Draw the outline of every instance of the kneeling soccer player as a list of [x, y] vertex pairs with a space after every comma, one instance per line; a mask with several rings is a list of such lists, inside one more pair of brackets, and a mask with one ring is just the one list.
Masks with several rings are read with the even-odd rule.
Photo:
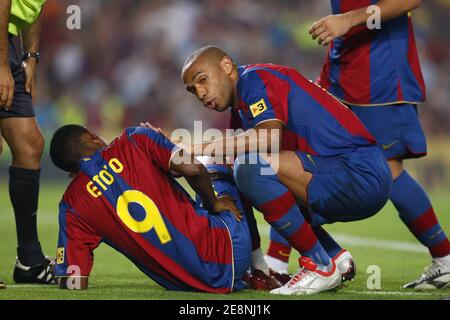
[[[215, 196], [208, 173], [202, 164], [174, 164], [174, 156], [183, 152], [160, 134], [149, 128], [129, 128], [109, 145], [82, 126], [68, 125], [57, 130], [52, 139], [50, 152], [53, 163], [61, 169], [76, 175], [64, 194], [60, 205], [59, 222], [60, 226], [57, 255], [56, 275], [61, 288], [87, 289], [89, 275], [93, 265], [93, 251], [102, 241], [125, 255], [143, 272], [160, 285], [170, 290], [185, 291], [198, 291], [214, 293], [228, 293], [245, 287], [241, 280], [250, 265], [251, 255], [251, 241], [247, 222], [230, 198], [222, 196]], [[202, 205], [193, 201], [187, 193], [173, 178], [171, 171], [183, 175], [202, 200]], [[70, 276], [78, 278], [78, 282], [74, 281]]]

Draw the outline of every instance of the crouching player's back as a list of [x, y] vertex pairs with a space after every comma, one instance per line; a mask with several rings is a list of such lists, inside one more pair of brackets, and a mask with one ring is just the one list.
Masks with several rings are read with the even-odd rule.
[[[87, 280], [93, 265], [93, 251], [102, 241], [128, 257], [139, 269], [156, 282], [169, 290], [198, 291], [217, 293], [227, 293], [240, 288], [240, 279], [249, 266], [251, 249], [249, 232], [245, 219], [240, 223], [235, 220], [241, 216], [230, 200], [215, 197], [208, 175], [201, 165], [175, 165], [173, 159], [178, 150], [171, 142], [155, 131], [145, 128], [129, 128], [109, 145], [95, 146], [95, 139], [101, 139], [80, 126], [82, 133], [80, 140], [84, 151], [72, 141], [60, 145], [68, 146], [72, 144], [80, 160], [78, 168], [64, 168], [64, 161], [58, 161], [57, 149], [58, 131], [52, 142], [52, 159], [57, 166], [69, 172], [79, 172], [66, 191], [60, 204], [59, 222], [60, 228], [57, 258], [56, 276], [60, 278], [60, 287], [70, 287], [69, 277], [74, 271], [78, 272], [82, 289], [87, 287]], [[199, 207], [172, 177], [171, 170], [175, 170], [184, 176], [201, 197], [207, 210]], [[223, 212], [219, 215], [212, 215], [210, 211]], [[65, 133], [65, 139], [71, 136]]]

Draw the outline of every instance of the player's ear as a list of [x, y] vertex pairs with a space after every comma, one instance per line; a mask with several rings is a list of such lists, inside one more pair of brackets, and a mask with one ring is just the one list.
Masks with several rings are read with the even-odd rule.
[[233, 60], [229, 57], [228, 56], [224, 56], [221, 61], [220, 63], [221, 67], [225, 72], [228, 76], [229, 75], [232, 73], [234, 66]]

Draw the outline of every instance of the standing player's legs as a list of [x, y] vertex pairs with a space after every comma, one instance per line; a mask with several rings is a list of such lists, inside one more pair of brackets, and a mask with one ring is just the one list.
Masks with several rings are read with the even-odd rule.
[[403, 159], [417, 158], [425, 155], [427, 151], [425, 137], [418, 118], [417, 107], [413, 105], [401, 105], [366, 107], [358, 107], [352, 106], [351, 108], [365, 124], [369, 130], [376, 138], [389, 164], [394, 180], [393, 188], [390, 195], [390, 199], [399, 213], [400, 218], [417, 239], [428, 249], [433, 259], [432, 265], [415, 281], [404, 286], [410, 288], [437, 288], [450, 284], [450, 244], [438, 221], [428, 196], [420, 185], [403, 167]]
[[14, 280], [19, 283], [50, 283], [54, 282], [51, 269], [51, 263], [43, 255], [37, 235], [36, 217], [39, 191], [40, 161], [44, 147], [44, 140], [35, 118], [31, 95], [25, 91], [26, 76], [21, 65], [21, 61], [10, 39], [10, 66], [15, 84], [14, 98], [11, 110], [7, 111], [3, 109], [0, 110], [0, 126], [3, 137], [11, 150], [12, 156], [11, 165], [9, 169], [9, 192], [15, 216], [18, 242], [18, 257], [14, 271]]
[[36, 215], [38, 203], [40, 167], [40, 160], [43, 150], [44, 142], [43, 137], [37, 125], [35, 118], [30, 118], [8, 118], [0, 120], [1, 131], [3, 136], [11, 150], [12, 158], [9, 170], [9, 193], [15, 216], [18, 244], [18, 259], [23, 265], [30, 266], [41, 265], [45, 259], [38, 241]]

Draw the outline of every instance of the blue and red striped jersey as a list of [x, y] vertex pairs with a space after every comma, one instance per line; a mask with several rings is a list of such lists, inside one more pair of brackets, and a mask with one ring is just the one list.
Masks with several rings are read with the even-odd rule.
[[[381, 28], [370, 30], [366, 24], [354, 27], [344, 36], [336, 39], [330, 45], [325, 62], [318, 80], [319, 84], [343, 102], [352, 105], [386, 105], [400, 103], [420, 103], [425, 101], [426, 91], [417, 51], [411, 15], [406, 13], [398, 17], [381, 23]], [[331, 0], [332, 14], [339, 14], [366, 7], [377, 3], [379, 0]]]
[[355, 114], [347, 107], [323, 89], [304, 77], [295, 69], [288, 67], [270, 64], [245, 65], [238, 68], [239, 78], [237, 85], [237, 91], [240, 102], [239, 107], [232, 110], [232, 120], [230, 124], [234, 129], [239, 126], [239, 119], [243, 130], [253, 128], [266, 121], [273, 120], [281, 121], [284, 125], [282, 136], [282, 150], [296, 150], [313, 155], [330, 156], [351, 152], [359, 147], [375, 144], [375, 140]]
[[59, 224], [60, 225], [56, 272], [56, 276], [68, 276], [68, 266], [78, 266], [82, 276], [89, 276], [93, 265], [93, 251], [102, 242], [114, 248], [126, 256], [142, 271], [162, 286], [171, 290], [200, 291], [215, 293], [228, 293], [232, 291], [234, 278], [232, 244], [227, 227], [221, 218], [210, 214], [194, 202], [189, 195], [172, 177], [169, 168], [170, 159], [176, 148], [169, 140], [155, 131], [145, 128], [129, 128], [109, 145], [89, 158], [82, 160], [80, 171], [66, 190], [60, 203]]

